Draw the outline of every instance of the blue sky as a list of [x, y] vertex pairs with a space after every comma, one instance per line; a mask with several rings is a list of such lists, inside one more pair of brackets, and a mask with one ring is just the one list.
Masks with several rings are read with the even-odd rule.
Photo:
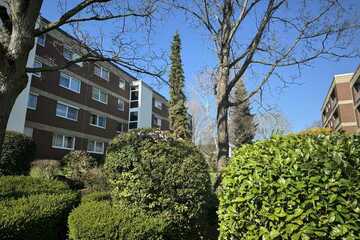
[[[285, 88], [279, 88], [279, 83], [275, 81], [270, 84], [271, 90], [267, 89], [264, 93], [264, 104], [274, 106], [282, 112], [289, 121], [293, 131], [301, 130], [307, 127], [313, 122], [320, 119], [320, 109], [324, 98], [330, 85], [334, 74], [339, 74], [353, 72], [360, 63], [360, 59], [344, 59], [338, 62], [331, 61], [323, 59], [318, 59], [309, 67], [302, 69], [301, 76], [296, 79], [296, 84], [289, 85]], [[205, 33], [190, 24], [179, 14], [167, 15], [165, 20], [161, 22], [161, 26], [156, 28], [156, 33], [153, 40], [155, 50], [162, 50], [169, 51], [171, 41], [175, 32], [179, 31], [182, 41], [182, 57], [186, 80], [186, 91], [188, 94], [197, 75], [207, 66], [215, 66], [216, 57], [212, 51], [212, 47]], [[45, 0], [42, 10], [42, 15], [51, 20], [56, 19], [59, 15], [59, 10], [57, 5], [51, 0]], [[167, 96], [167, 88], [157, 86], [162, 93]], [[112, 25], [106, 25], [106, 31], [116, 31], [116, 28], [112, 29]], [[293, 69], [284, 70], [284, 76], [290, 75]], [[352, 0], [348, 0], [360, 7], [360, 1]], [[247, 83], [248, 88], [253, 87], [251, 82]]]

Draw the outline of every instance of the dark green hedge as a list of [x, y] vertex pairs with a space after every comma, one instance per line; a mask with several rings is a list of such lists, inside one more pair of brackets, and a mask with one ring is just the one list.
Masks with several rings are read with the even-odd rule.
[[0, 200], [7, 198], [14, 198], [26, 196], [43, 193], [52, 194], [58, 193], [62, 193], [69, 190], [68, 186], [63, 183], [64, 182], [57, 181], [38, 178], [34, 178], [29, 176], [2, 176], [0, 179]]
[[100, 201], [111, 201], [111, 194], [108, 192], [100, 192], [96, 191], [98, 192], [93, 192], [85, 194], [82, 198], [81, 201], [83, 203], [93, 201], [99, 202]]
[[360, 235], [360, 157], [360, 136], [348, 136], [339, 134], [321, 135], [297, 135], [278, 137], [265, 141], [261, 141], [251, 145], [247, 145], [237, 150], [224, 172], [220, 197], [219, 217], [220, 221], [220, 239], [357, 239]]
[[2, 147], [2, 151], [0, 161], [0, 175], [20, 175], [28, 173], [30, 166], [31, 161], [34, 160], [35, 155], [36, 151], [36, 146], [34, 141], [30, 138], [22, 134], [17, 133], [13, 132], [7, 132], [5, 136], [4, 142]]
[[34, 179], [30, 177], [17, 176], [17, 177], [6, 176], [0, 178], [0, 239], [34, 240], [57, 239], [64, 239], [66, 234], [66, 222], [69, 212], [79, 203], [79, 195], [71, 191], [62, 183], [57, 181], [51, 180]]
[[120, 135], [114, 139], [108, 148], [104, 168], [111, 186], [113, 199], [130, 204], [136, 204], [147, 211], [156, 214], [161, 214], [165, 213], [174, 225], [174, 238], [179, 239], [197, 239], [200, 225], [207, 220], [204, 216], [211, 192], [210, 178], [207, 164], [202, 155], [194, 145], [187, 141], [174, 138], [169, 132], [147, 129], [142, 129], [128, 132]]
[[68, 220], [69, 232], [69, 238], [72, 240], [90, 240], [94, 239], [101, 240], [156, 240], [166, 239], [166, 222], [160, 217], [149, 216], [140, 208], [127, 206], [119, 204], [114, 207], [110, 201], [88, 201], [83, 203], [71, 213]]

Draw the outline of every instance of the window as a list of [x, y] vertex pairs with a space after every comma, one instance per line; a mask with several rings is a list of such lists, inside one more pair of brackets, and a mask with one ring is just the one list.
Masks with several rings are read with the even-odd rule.
[[124, 89], [125, 89], [126, 85], [125, 80], [120, 79], [119, 82], [119, 88]]
[[34, 110], [36, 110], [37, 106], [37, 100], [38, 96], [36, 94], [30, 93], [28, 99], [27, 108]]
[[87, 148], [87, 152], [92, 153], [100, 154], [104, 154], [104, 149], [105, 145], [104, 142], [101, 142], [90, 140], [88, 142]]
[[62, 73], [60, 75], [59, 86], [63, 87], [74, 92], [79, 93], [80, 93], [81, 85], [81, 81], [70, 76], [66, 74]]
[[138, 127], [138, 112], [136, 111], [132, 111], [134, 112], [130, 112], [130, 116], [129, 129], [134, 129]]
[[156, 117], [157, 116], [153, 116], [153, 125], [160, 127], [161, 127], [161, 119]]
[[106, 128], [106, 117], [104, 116], [100, 116], [95, 114], [91, 114], [90, 119], [90, 125], [102, 128]]
[[102, 103], [107, 104], [108, 100], [108, 94], [104, 91], [96, 87], [93, 87], [92, 90], [92, 97], [93, 99]]
[[43, 47], [45, 46], [46, 38], [46, 37], [44, 34], [37, 37], [37, 44]]
[[[42, 67], [42, 63], [40, 61], [36, 60], [35, 59], [33, 66], [35, 68], [41, 68]], [[33, 75], [37, 77], [41, 77], [41, 72], [37, 72], [33, 73]]]
[[117, 126], [116, 132], [119, 133], [124, 132], [125, 131], [125, 127], [124, 123], [118, 123]]
[[64, 118], [75, 121], [77, 121], [78, 117], [78, 114], [79, 108], [71, 106], [61, 102], [57, 102], [56, 112], [56, 116]]
[[138, 86], [133, 86], [131, 87], [130, 102], [130, 108], [137, 108], [139, 105], [139, 96], [138, 92], [139, 94], [138, 88], [139, 90]]
[[124, 106], [125, 104], [123, 100], [121, 99], [117, 99], [117, 109], [120, 111], [124, 111]]
[[63, 50], [63, 54], [64, 58], [70, 61], [73, 60], [73, 54], [74, 54], [72, 50], [67, 46], [64, 46]]
[[103, 79], [108, 80], [109, 80], [109, 71], [106, 69], [102, 67], [95, 65], [94, 70], [95, 75], [96, 75]]
[[75, 137], [62, 135], [60, 134], [54, 134], [52, 140], [52, 147], [55, 148], [71, 150], [74, 150], [75, 141]]
[[[69, 46], [64, 46], [63, 50], [63, 54], [64, 58], [70, 61], [80, 58], [80, 55], [76, 54], [78, 53], [73, 52]], [[79, 62], [75, 64], [79, 66], [81, 67], [83, 66], [83, 62]]]
[[156, 100], [155, 99], [155, 104], [154, 104], [156, 108], [161, 109], [162, 109], [162, 103], [160, 101]]

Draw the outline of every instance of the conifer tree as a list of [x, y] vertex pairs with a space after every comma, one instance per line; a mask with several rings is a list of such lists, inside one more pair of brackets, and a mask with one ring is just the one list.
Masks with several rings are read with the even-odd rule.
[[[250, 143], [254, 137], [256, 132], [256, 124], [254, 119], [254, 115], [251, 113], [249, 101], [245, 101], [245, 102], [237, 106], [232, 107], [230, 110], [230, 142], [232, 145], [237, 147], [243, 144]], [[244, 84], [241, 78], [236, 85], [233, 93], [231, 97], [235, 101], [240, 101], [247, 96], [247, 92]]]
[[173, 39], [171, 50], [171, 58], [170, 56], [171, 64], [171, 70], [169, 80], [170, 101], [169, 114], [170, 124], [170, 128], [174, 133], [177, 137], [184, 138], [190, 138], [190, 126], [188, 117], [187, 113], [187, 109], [185, 105], [186, 99], [185, 95], [183, 91], [184, 87], [184, 74], [181, 59], [181, 42], [180, 37], [178, 33], [176, 33]]

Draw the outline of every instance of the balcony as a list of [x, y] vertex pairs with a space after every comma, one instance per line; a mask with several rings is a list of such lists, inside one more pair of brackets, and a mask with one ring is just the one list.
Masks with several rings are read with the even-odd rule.
[[353, 91], [354, 101], [355, 104], [359, 102], [360, 100], [360, 79], [359, 79], [354, 83], [353, 87]]

